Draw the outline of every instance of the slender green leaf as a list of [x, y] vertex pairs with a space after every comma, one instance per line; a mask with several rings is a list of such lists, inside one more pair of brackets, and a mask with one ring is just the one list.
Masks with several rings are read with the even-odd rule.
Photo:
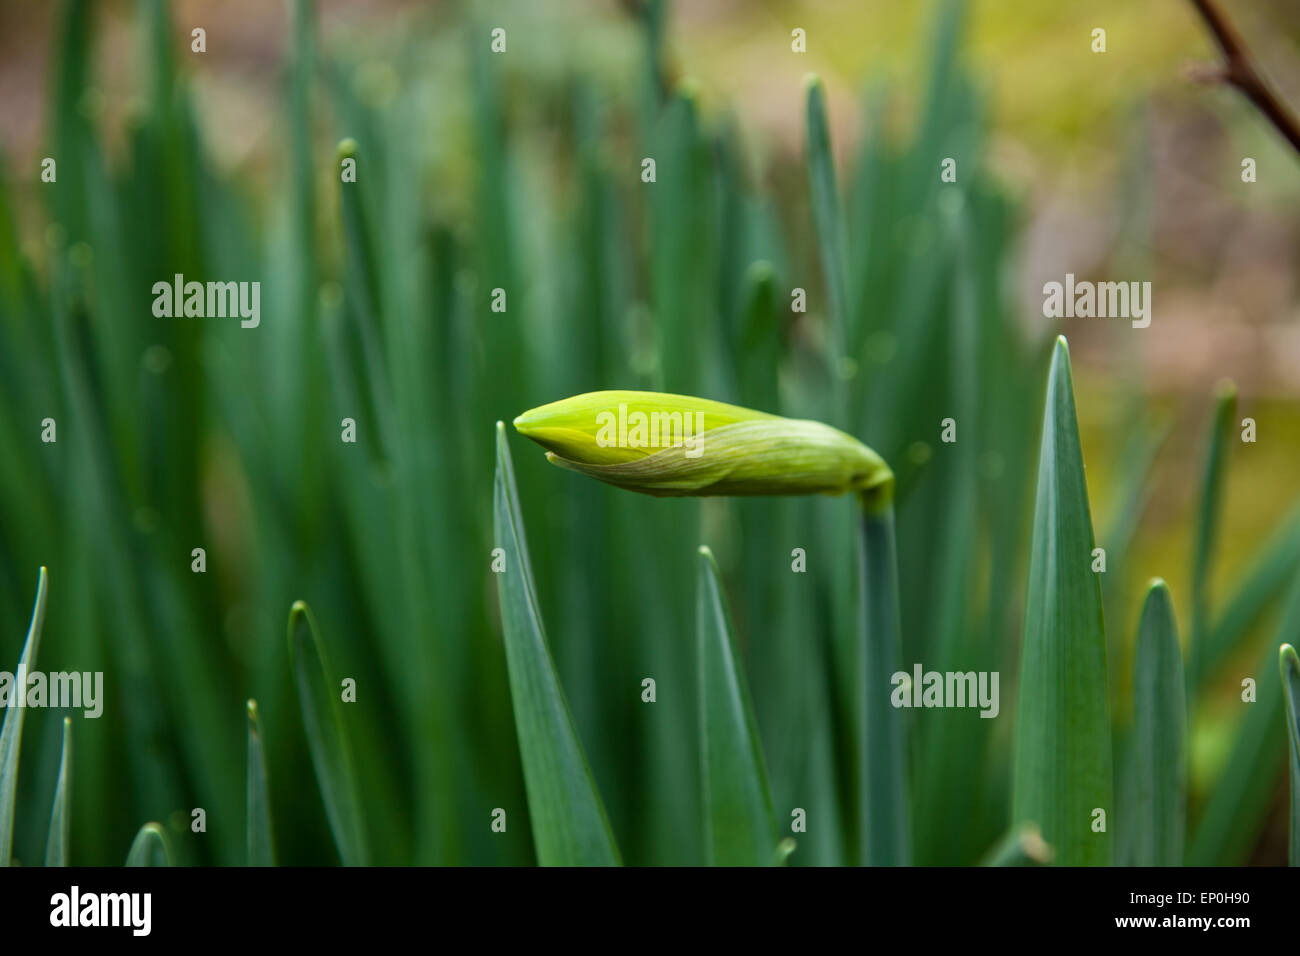
[[712, 553], [707, 547], [699, 548], [697, 607], [697, 633], [700, 729], [704, 798], [707, 860], [714, 865], [765, 865], [774, 860], [778, 838], [769, 784], [747, 684], [737, 650], [733, 625]]
[[703, 388], [714, 340], [702, 333], [712, 328], [717, 306], [713, 270], [717, 252], [717, 228], [712, 189], [716, 188], [707, 136], [703, 129], [697, 93], [690, 83], [682, 83], [666, 103], [655, 140], [660, 156], [654, 198], [649, 205], [651, 253], [650, 257], [651, 305], [657, 319], [660, 361], [657, 389], [697, 395]]
[[[26, 708], [8, 706], [0, 736], [0, 866], [8, 866], [11, 860], [13, 833], [14, 812], [22, 730]], [[26, 639], [10, 694], [26, 694], [26, 676], [35, 665], [44, 623], [47, 592], [47, 570], [42, 566], [39, 571], [36, 597]]]
[[125, 865], [129, 867], [147, 867], [174, 866], [174, 860], [169, 841], [163, 828], [160, 824], [152, 822], [143, 826], [138, 833], [129, 851]]
[[844, 354], [846, 337], [847, 297], [847, 237], [830, 144], [829, 126], [824, 85], [819, 77], [810, 74], [805, 80], [806, 100], [806, 158], [810, 183], [813, 215], [826, 286], [830, 297], [829, 310], [831, 321], [830, 355], [832, 375], [839, 381], [839, 371], [836, 365]]
[[903, 712], [891, 704], [891, 677], [899, 671], [900, 650], [897, 568], [894, 515], [891, 503], [866, 508], [862, 519], [860, 632], [864, 665], [865, 709], [865, 753], [861, 811], [863, 844], [861, 859], [866, 865], [889, 866], [909, 865], [911, 849]]
[[775, 409], [779, 406], [778, 375], [781, 335], [776, 271], [765, 259], [751, 263], [746, 272], [741, 300], [743, 304], [735, 343], [739, 367], [739, 385], [742, 403], [753, 408]]
[[248, 729], [247, 790], [247, 866], [274, 866], [275, 862], [270, 814], [270, 805], [268, 781], [260, 718], [256, 701], [250, 699], [247, 703]]
[[1202, 477], [1200, 509], [1195, 542], [1192, 579], [1193, 596], [1192, 630], [1189, 652], [1191, 663], [1188, 671], [1194, 675], [1200, 670], [1199, 660], [1209, 633], [1211, 611], [1209, 588], [1211, 570], [1217, 543], [1219, 520], [1229, 453], [1235, 437], [1236, 387], [1230, 382], [1222, 382], [1216, 392], [1216, 403], [1211, 435]]
[[797, 845], [796, 841], [792, 837], [787, 837], [780, 840], [777, 844], [770, 862], [771, 866], [786, 866]]
[[1108, 710], [1105, 636], [1099, 582], [1092, 569], [1094, 541], [1073, 397], [1068, 347], [1063, 337], [1056, 342], [1046, 394], [1026, 598], [1015, 759], [1013, 819], [1018, 823], [1035, 822], [1057, 853], [1056, 862], [1066, 865], [1108, 865], [1111, 854], [1108, 819], [1112, 811], [1112, 765]]
[[[975, 415], [963, 419], [961, 440], [953, 444], [939, 443], [937, 456], [943, 472], [939, 495], [923, 502], [932, 515], [930, 528], [942, 529], [944, 545], [935, 555], [925, 584], [933, 600], [928, 623], [920, 626], [924, 640], [911, 643], [908, 648], [939, 672], [965, 672], [995, 657], [986, 627], [972, 626], [969, 596], [979, 556], [981, 492], [977, 458], [985, 431]], [[914, 714], [915, 785], [911, 809], [915, 822], [916, 862], [923, 865], [967, 863], [987, 841], [987, 835], [974, 842], [972, 818], [978, 810], [979, 795], [970, 784], [979, 777], [995, 719], [974, 719], [965, 708], [939, 708]], [[943, 206], [947, 240], [955, 247], [953, 285], [948, 320], [952, 345], [949, 382], [953, 409], [978, 409], [980, 389], [977, 364], [969, 359], [978, 349], [979, 321], [969, 203], [963, 200]], [[960, 814], [950, 812], [954, 804], [964, 807]], [[962, 196], [952, 191], [949, 200]]]
[[352, 756], [343, 719], [340, 686], [331, 675], [314, 617], [305, 602], [298, 601], [292, 606], [288, 626], [290, 655], [311, 756], [332, 833], [344, 865], [367, 865], [368, 851]]
[[[383, 360], [382, 318], [385, 314], [378, 255], [369, 211], [376, 201], [369, 192], [370, 178], [360, 175], [355, 182], [340, 182], [340, 214], [346, 257], [346, 292], [351, 311], [359, 356], [355, 361], [357, 368], [365, 372], [357, 378], [369, 387], [363, 393], [368, 405], [369, 416], [379, 440], [377, 444], [391, 454], [395, 454], [393, 411], [388, 369]], [[364, 161], [356, 141], [349, 138], [339, 142], [336, 152], [338, 161], [350, 159], [359, 164]]]
[[69, 857], [70, 801], [72, 746], [72, 718], [63, 717], [63, 741], [59, 772], [53, 801], [47, 842], [45, 866], [67, 866]]
[[543, 865], [618, 865], [619, 854], [548, 649], [534, 587], [512, 466], [503, 423], [496, 423], [497, 464], [494, 487], [495, 544], [502, 550], [505, 568], [496, 576], [511, 695], [538, 862]]
[[1015, 828], [1006, 834], [988, 853], [981, 865], [997, 867], [1027, 867], [1048, 865], [1053, 859], [1053, 850], [1043, 839], [1037, 826], [1031, 823]]
[[[1196, 827], [1187, 858], [1192, 866], [1239, 865], [1246, 862], [1273, 798], [1284, 759], [1285, 736], [1281, 685], [1275, 647], [1300, 633], [1300, 573], [1293, 576], [1275, 639], [1263, 652], [1254, 669], [1233, 675], [1241, 696], [1239, 705], [1245, 712], [1231, 746], [1230, 755], [1213, 788]], [[1247, 698], [1240, 682], [1246, 678], [1254, 679], [1253, 697]]]
[[666, 29], [667, 0], [648, 0], [636, 8], [642, 23], [645, 51], [644, 64], [643, 103], [642, 116], [652, 116], [657, 114], [668, 84], [665, 77], [663, 48]]
[[1290, 797], [1289, 852], [1288, 858], [1290, 866], [1300, 866], [1300, 660], [1292, 644], [1282, 644], [1279, 650], [1279, 664], [1286, 715], [1286, 723], [1289, 742]]
[[1166, 584], [1158, 579], [1151, 584], [1143, 608], [1138, 631], [1134, 685], [1134, 770], [1136, 782], [1136, 818], [1133, 824], [1135, 864], [1142, 866], [1181, 866], [1186, 838], [1187, 754], [1184, 673], [1172, 601]]

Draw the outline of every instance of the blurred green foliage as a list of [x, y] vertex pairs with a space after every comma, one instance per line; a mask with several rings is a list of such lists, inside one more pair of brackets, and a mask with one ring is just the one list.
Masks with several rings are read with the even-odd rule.
[[[385, 74], [353, 69], [345, 52], [317, 51], [311, 3], [294, 2], [283, 104], [285, 148], [266, 196], [217, 171], [201, 136], [177, 36], [162, 0], [138, 5], [147, 81], [121, 157], [111, 157], [84, 104], [96, 62], [91, 2], [66, 0], [47, 124], [59, 179], [47, 187], [43, 243], [21, 242], [8, 180], [0, 195], [0, 661], [16, 660], [38, 565], [51, 568], [43, 669], [106, 672], [105, 716], [76, 726], [69, 848], [72, 863], [120, 863], [144, 820], [165, 820], [167, 840], [145, 830], [131, 855], [190, 863], [242, 864], [249, 854], [246, 699], [256, 698], [278, 862], [337, 862], [283, 632], [292, 602], [311, 604], [334, 679], [354, 678], [357, 699], [341, 709], [361, 818], [353, 842], [378, 863], [531, 863], [534, 857], [492, 573], [493, 424], [549, 400], [603, 387], [665, 389], [833, 423], [878, 449], [899, 475], [897, 530], [903, 659], [935, 670], [1000, 670], [1005, 703], [1014, 700], [1031, 486], [1048, 352], [1023, 337], [1003, 281], [1018, 227], [1016, 210], [985, 172], [986, 107], [962, 65], [963, 4], [940, 4], [916, 120], [903, 138], [872, 134], [840, 171], [811, 98], [805, 168], [756, 168], [736, 122], [704, 112], [692, 87], [675, 81], [662, 46], [666, 10], [657, 2], [631, 5], [643, 60], [633, 85], [611, 87], [582, 62], [556, 64], [536, 89], [489, 45], [489, 24], [469, 19], [454, 28], [465, 63], [460, 83], [435, 90], [402, 81], [416, 38]], [[624, 862], [692, 864], [706, 861], [693, 625], [698, 545], [710, 545], [723, 572], [781, 835], [798, 807], [810, 820], [790, 863], [835, 864], [862, 860], [864, 665], [856, 638], [851, 500], [649, 500], [595, 485], [519, 452], [519, 507], [530, 529], [533, 578], [558, 676]], [[909, 712], [911, 852], [916, 863], [976, 863], [1009, 824], [1013, 707], [981, 721], [965, 710]], [[13, 855], [41, 860], [61, 761], [62, 713], [32, 711], [26, 729]], [[262, 282], [262, 325], [246, 331], [235, 320], [154, 318], [150, 288], [180, 272], [188, 278]], [[1231, 842], [1205, 836], [1206, 862], [1233, 862], [1249, 853], [1284, 764], [1277, 692], [1240, 781], [1252, 806]], [[1296, 547], [1272, 551], [1220, 646], [1238, 648], [1295, 571]], [[423, 159], [444, 98], [466, 137], [436, 147], [468, 155], [471, 189], [448, 195]], [[891, 96], [878, 88], [865, 99], [864, 129], [880, 132]], [[347, 137], [358, 181], [342, 183], [332, 145]], [[1128, 490], [1138, 496], [1151, 455], [1134, 455]], [[957, 159], [958, 183], [939, 182], [941, 158]], [[810, 312], [790, 312], [793, 288], [807, 290]], [[938, 441], [946, 417], [958, 421], [958, 443]], [[792, 549], [806, 549], [808, 573], [791, 573]], [[189, 831], [193, 807], [206, 809], [207, 832]], [[57, 420], [57, 443], [39, 441], [44, 418]], [[1127, 641], [1136, 620], [1117, 618], [1109, 630]], [[493, 808], [508, 810], [507, 833], [490, 829]], [[357, 443], [340, 442], [342, 419], [356, 420]], [[207, 573], [190, 571], [195, 547], [207, 549]], [[653, 706], [639, 697], [644, 676], [658, 684]], [[639, 177], [645, 156], [656, 158], [656, 182]], [[510, 30], [510, 51], [527, 46], [527, 30]], [[491, 310], [493, 289], [505, 289], [507, 310]]]

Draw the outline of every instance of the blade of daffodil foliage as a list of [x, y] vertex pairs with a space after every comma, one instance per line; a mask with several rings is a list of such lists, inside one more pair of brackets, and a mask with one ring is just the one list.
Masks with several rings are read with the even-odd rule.
[[154, 867], [174, 865], [170, 842], [161, 824], [151, 822], [143, 826], [138, 833], [129, 851], [125, 865], [129, 867]]
[[698, 565], [697, 632], [700, 732], [704, 785], [706, 849], [710, 863], [718, 865], [767, 865], [775, 859], [778, 836], [766, 771], [742, 662], [738, 653], [734, 629], [715, 561], [709, 548], [700, 547]]
[[1094, 540], [1076, 418], [1068, 349], [1064, 338], [1058, 338], [1052, 359], [1044, 412], [1025, 609], [1015, 761], [1013, 819], [1018, 823], [1035, 823], [1055, 852], [1055, 863], [1067, 865], [1109, 865], [1111, 855], [1112, 773], [1111, 740], [1108, 719], [1106, 652], [1099, 580], [1092, 569]]
[[69, 857], [70, 816], [70, 802], [72, 747], [72, 719], [66, 716], [63, 721], [63, 738], [58, 777], [51, 812], [46, 848], [45, 866], [67, 866]]
[[344, 722], [338, 684], [331, 675], [314, 616], [305, 601], [297, 601], [292, 606], [288, 624], [290, 657], [313, 766], [331, 830], [343, 864], [347, 866], [365, 865], [368, 860], [368, 843], [362, 815], [354, 762]]
[[504, 425], [498, 422], [494, 509], [497, 547], [501, 549], [505, 568], [496, 576], [511, 695], [537, 859], [542, 866], [619, 865], [620, 856], [548, 648], [535, 591]]
[[1136, 820], [1133, 828], [1136, 866], [1181, 866], [1186, 838], [1187, 742], [1184, 670], [1172, 602], [1167, 585], [1157, 578], [1148, 590], [1138, 629], [1134, 686], [1134, 753], [1133, 769], [1136, 779]]
[[249, 699], [246, 707], [248, 720], [247, 789], [247, 866], [273, 866], [275, 862], [270, 813], [270, 800], [261, 721], [256, 701]]
[[[12, 850], [14, 813], [22, 729], [27, 708], [6, 706], [3, 728], [0, 732], [0, 866], [9, 866]], [[25, 677], [35, 666], [44, 623], [47, 591], [47, 568], [41, 567], [38, 575], [37, 592], [24, 648], [15, 673], [19, 679], [12, 684], [9, 691], [10, 695], [26, 693]]]

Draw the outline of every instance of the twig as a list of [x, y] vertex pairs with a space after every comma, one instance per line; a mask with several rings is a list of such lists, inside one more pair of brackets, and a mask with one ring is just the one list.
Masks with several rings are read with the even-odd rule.
[[1300, 154], [1300, 123], [1286, 105], [1277, 98], [1253, 66], [1250, 55], [1236, 29], [1219, 8], [1215, 0], [1190, 0], [1213, 34], [1225, 58], [1223, 68], [1212, 76], [1234, 86], [1253, 103], [1288, 141], [1295, 150]]

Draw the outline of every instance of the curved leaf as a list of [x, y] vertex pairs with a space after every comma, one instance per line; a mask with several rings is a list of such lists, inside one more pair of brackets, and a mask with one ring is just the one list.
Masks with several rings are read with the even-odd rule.
[[70, 799], [72, 740], [72, 723], [70, 717], [63, 717], [63, 742], [59, 773], [52, 808], [47, 842], [45, 866], [67, 866], [70, 824]]
[[[6, 713], [0, 737], [0, 866], [9, 866], [12, 851], [13, 823], [22, 729], [26, 707], [4, 707]], [[47, 569], [41, 566], [38, 576], [37, 592], [28, 632], [10, 694], [26, 694], [25, 676], [36, 663], [45, 614], [47, 590]]]
[[152, 821], [141, 828], [130, 849], [125, 865], [129, 867], [157, 867], [174, 865], [169, 841], [162, 826]]
[[504, 425], [498, 421], [496, 435], [497, 462], [494, 489], [494, 513], [496, 544], [504, 553], [505, 569], [496, 576], [511, 696], [538, 863], [545, 865], [618, 865], [619, 854], [548, 649], [534, 588]]
[[288, 626], [290, 656], [310, 751], [330, 827], [344, 866], [367, 865], [368, 852], [351, 752], [344, 725], [338, 684], [331, 676], [314, 617], [305, 602], [298, 601], [292, 606]]
[[1254, 670], [1243, 674], [1255, 679], [1255, 696], [1252, 702], [1242, 702], [1245, 711], [1232, 742], [1230, 755], [1207, 799], [1188, 852], [1188, 864], [1196, 866], [1221, 865], [1239, 865], [1245, 862], [1267, 815], [1284, 759], [1283, 707], [1277, 656], [1274, 647], [1300, 633], [1300, 575], [1295, 575], [1285, 601], [1275, 640], [1265, 649]]
[[259, 712], [256, 701], [251, 699], [247, 702], [248, 730], [247, 784], [247, 866], [274, 866], [275, 862], [272, 835], [268, 781]]

